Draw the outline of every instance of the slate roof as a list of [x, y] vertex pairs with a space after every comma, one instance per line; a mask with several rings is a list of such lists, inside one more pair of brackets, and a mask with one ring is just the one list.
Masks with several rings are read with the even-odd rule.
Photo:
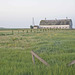
[[72, 24], [72, 20], [70, 19], [62, 19], [60, 20], [42, 20], [40, 21], [40, 25], [70, 25], [71, 22]]

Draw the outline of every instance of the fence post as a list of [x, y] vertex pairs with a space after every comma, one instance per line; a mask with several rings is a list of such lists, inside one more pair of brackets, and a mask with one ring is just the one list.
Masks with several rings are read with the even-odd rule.
[[19, 35], [19, 31], [18, 29], [18, 33]]
[[35, 65], [35, 58], [33, 54], [32, 55], [32, 60]]
[[12, 29], [12, 31], [12, 36], [14, 33]]

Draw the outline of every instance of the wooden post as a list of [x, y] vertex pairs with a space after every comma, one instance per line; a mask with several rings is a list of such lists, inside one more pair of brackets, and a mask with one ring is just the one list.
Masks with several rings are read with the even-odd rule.
[[12, 31], [12, 36], [14, 33], [12, 29]]
[[32, 33], [32, 28], [31, 31]]
[[24, 31], [23, 29], [23, 33], [24, 35]]
[[19, 31], [18, 29], [18, 33], [19, 35]]
[[28, 34], [28, 29], [27, 32]]
[[31, 52], [32, 56], [32, 60], [34, 64], [35, 62], [34, 56], [38, 59], [44, 64], [48, 66], [50, 65], [46, 62], [46, 61], [41, 58], [35, 53], [32, 51]]
[[32, 55], [32, 60], [35, 65], [35, 58], [33, 54]]

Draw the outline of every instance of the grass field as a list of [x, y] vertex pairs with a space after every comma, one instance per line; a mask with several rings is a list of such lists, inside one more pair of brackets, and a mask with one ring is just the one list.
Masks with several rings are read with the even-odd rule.
[[[75, 75], [75, 64], [71, 66], [67, 66], [67, 64], [71, 62], [73, 60], [75, 60], [75, 30], [48, 30], [44, 29], [43, 31], [43, 29], [35, 30], [31, 30], [27, 29], [29, 30], [0, 30], [0, 75]], [[37, 59], [35, 57], [35, 66], [32, 62], [32, 56], [30, 52], [32, 50], [36, 53], [47, 62], [51, 65], [50, 66], [46, 66]]]

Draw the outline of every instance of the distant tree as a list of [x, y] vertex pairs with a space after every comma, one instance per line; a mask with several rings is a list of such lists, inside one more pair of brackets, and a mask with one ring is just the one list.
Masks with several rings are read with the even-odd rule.
[[30, 25], [30, 28], [33, 29], [33, 27], [34, 26]]

